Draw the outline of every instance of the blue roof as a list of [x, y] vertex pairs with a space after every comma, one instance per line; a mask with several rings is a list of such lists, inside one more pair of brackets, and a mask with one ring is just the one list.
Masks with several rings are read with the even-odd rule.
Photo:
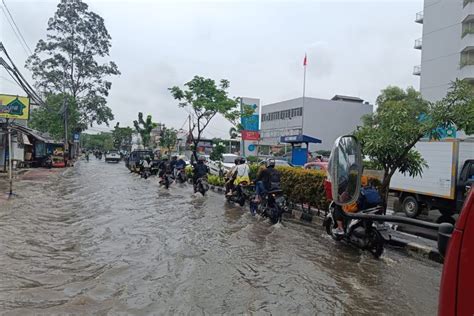
[[281, 136], [280, 141], [280, 142], [285, 143], [321, 143], [323, 142], [319, 139], [305, 135], [300, 135]]

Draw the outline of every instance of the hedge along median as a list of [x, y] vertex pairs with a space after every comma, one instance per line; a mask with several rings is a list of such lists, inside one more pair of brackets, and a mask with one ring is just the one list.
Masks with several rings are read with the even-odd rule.
[[[323, 171], [303, 169], [304, 168], [282, 167], [276, 167], [281, 173], [281, 183], [282, 189], [289, 202], [303, 206], [314, 208], [320, 210], [328, 210], [329, 201], [326, 198], [324, 186], [324, 180], [327, 174]], [[209, 175], [208, 179], [209, 185], [219, 186], [223, 186], [225, 182], [223, 178], [216, 175]], [[263, 167], [257, 164], [251, 164], [249, 175], [252, 181], [255, 181], [258, 173]], [[369, 176], [369, 180], [373, 185], [378, 186], [381, 182], [377, 179]]]

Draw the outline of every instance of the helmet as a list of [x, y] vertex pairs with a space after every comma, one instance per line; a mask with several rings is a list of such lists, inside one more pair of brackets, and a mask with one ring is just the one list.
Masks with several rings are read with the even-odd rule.
[[198, 161], [200, 161], [204, 162], [206, 159], [206, 157], [204, 156], [199, 156], [198, 159]]
[[246, 161], [246, 159], [242, 157], [240, 159], [240, 164], [244, 164]]
[[268, 159], [266, 162], [266, 167], [274, 167], [275, 165], [275, 160], [273, 159]]
[[165, 155], [162, 159], [163, 161], [167, 161], [168, 159], [167, 155], [166, 157]]
[[172, 155], [172, 160], [177, 160], [178, 158], [175, 154], [173, 157]]
[[234, 162], [237, 166], [240, 162], [240, 158], [235, 158], [234, 161]]

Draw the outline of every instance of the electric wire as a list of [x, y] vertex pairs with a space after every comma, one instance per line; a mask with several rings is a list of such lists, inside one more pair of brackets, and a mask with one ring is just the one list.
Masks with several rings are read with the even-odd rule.
[[11, 19], [16, 29], [24, 44], [28, 50], [29, 51], [29, 55], [31, 55], [33, 54], [28, 44], [24, 38], [21, 32], [12, 15], [5, 2], [5, 0], [2, 0], [3, 5]]

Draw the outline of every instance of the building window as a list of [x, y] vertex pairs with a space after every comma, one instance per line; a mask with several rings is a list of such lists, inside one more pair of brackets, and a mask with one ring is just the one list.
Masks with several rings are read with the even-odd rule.
[[469, 50], [461, 53], [461, 57], [460, 66], [461, 68], [468, 65], [474, 65], [474, 50]]
[[474, 20], [470, 20], [462, 23], [462, 37], [466, 36], [468, 34], [473, 34], [474, 32]]

